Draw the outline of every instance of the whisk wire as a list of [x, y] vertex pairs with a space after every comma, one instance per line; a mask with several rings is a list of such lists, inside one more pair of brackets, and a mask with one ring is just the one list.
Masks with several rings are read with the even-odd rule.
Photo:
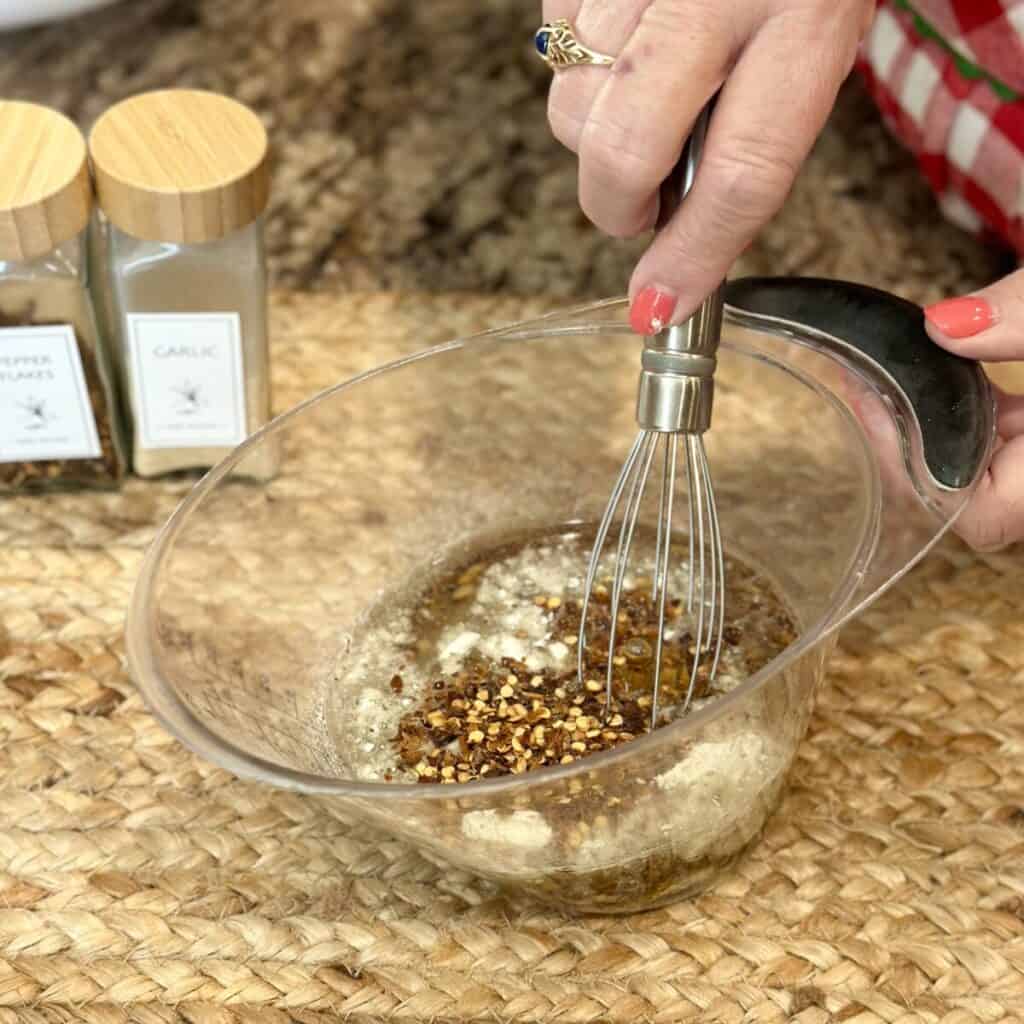
[[[630, 557], [651, 472], [662, 436], [664, 441], [652, 595], [657, 614], [651, 718], [651, 728], [656, 726], [661, 686], [672, 543], [673, 513], [679, 455], [677, 435], [642, 430], [633, 443], [600, 523], [588, 566], [581, 605], [577, 668], [580, 684], [584, 683], [589, 604], [600, 570], [601, 556], [621, 506], [622, 514], [612, 573], [609, 634], [605, 680], [606, 707], [611, 708], [620, 609]], [[690, 595], [688, 611], [693, 625], [690, 673], [682, 710], [689, 710], [702, 672], [711, 657], [708, 678], [713, 679], [719, 667], [724, 629], [725, 571], [719, 520], [711, 475], [703, 438], [698, 435], [685, 436], [685, 457], [690, 525], [687, 541], [690, 552], [688, 588]]]
[[620, 531], [610, 606], [610, 625], [606, 682], [606, 708], [611, 707], [616, 636], [621, 595], [635, 530], [657, 446], [657, 436], [649, 432], [644, 432], [639, 456], [635, 463], [636, 469], [630, 489]]
[[678, 435], [669, 433], [667, 439], [663, 472], [663, 482], [658, 530], [659, 541], [657, 549], [660, 559], [656, 572], [660, 584], [657, 597], [658, 619], [658, 629], [655, 647], [655, 659], [651, 716], [651, 729], [656, 727], [659, 698], [667, 594], [668, 590], [668, 572], [672, 535], [672, 520], [678, 446]]
[[[587, 571], [581, 605], [577, 666], [579, 682], [584, 683], [589, 604], [599, 574], [601, 557], [621, 506], [622, 514], [612, 574], [609, 634], [605, 685], [606, 707], [611, 708], [619, 614], [633, 544], [655, 457], [663, 436], [664, 442], [652, 590], [658, 623], [655, 643], [651, 727], [655, 728], [659, 706], [672, 540], [673, 511], [679, 455], [679, 435], [643, 430], [638, 434], [627, 457], [598, 528]], [[711, 656], [709, 678], [713, 679], [719, 667], [724, 629], [725, 573], [720, 527], [710, 469], [702, 436], [685, 435], [685, 461], [689, 515], [688, 611], [693, 625], [690, 674], [682, 709], [689, 710], [703, 668]]]
[[577, 663], [578, 679], [582, 686], [584, 681], [586, 636], [588, 607], [599, 567], [600, 557], [622, 495], [626, 488], [639, 457], [646, 433], [642, 430], [636, 438], [617, 480], [597, 531], [587, 570], [581, 604], [581, 614], [578, 638]]
[[[698, 437], [689, 437], [687, 447], [688, 471], [693, 484], [691, 495], [691, 507], [696, 509], [697, 536], [696, 545], [698, 573], [695, 591], [696, 609], [696, 627], [694, 637], [694, 647], [689, 684], [684, 707], [688, 708], [695, 690], [701, 663], [701, 653], [703, 648], [706, 605], [705, 596], [706, 567], [705, 562], [705, 536], [704, 507], [700, 458], [703, 448]], [[691, 561], [690, 569], [691, 581], [694, 574], [694, 567]]]
[[[656, 547], [652, 573], [651, 590], [651, 596], [652, 602], [656, 602], [659, 588], [661, 560], [662, 530], [659, 528], [656, 535]], [[665, 489], [667, 485], [667, 479], [662, 473], [661, 488], [658, 506], [659, 510], [664, 506], [665, 498]]]
[[724, 556], [716, 498], [709, 466], [705, 453], [703, 469], [712, 533], [712, 552], [714, 560], [714, 569], [712, 599], [713, 610], [717, 623], [716, 632], [713, 638], [709, 629], [709, 640], [713, 640], [714, 656], [711, 671], [711, 678], [715, 678], [720, 660], [725, 621], [725, 573]]
[[695, 512], [693, 496], [694, 492], [694, 478], [692, 462], [688, 451], [686, 460], [689, 515], [688, 546], [688, 559], [687, 612], [693, 614], [695, 581], [693, 571], [695, 552]]

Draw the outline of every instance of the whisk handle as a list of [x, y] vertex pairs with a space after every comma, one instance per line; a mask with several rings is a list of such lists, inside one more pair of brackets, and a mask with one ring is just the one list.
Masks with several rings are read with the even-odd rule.
[[662, 184], [660, 191], [659, 206], [656, 228], [659, 231], [666, 226], [692, 188], [703, 153], [711, 117], [718, 98], [717, 92], [708, 102], [699, 115], [684, 146], [679, 160], [672, 171]]
[[758, 328], [785, 334], [788, 327], [819, 332], [859, 351], [889, 375], [902, 390], [914, 412], [920, 428], [924, 460], [938, 484], [958, 491], [974, 482], [988, 454], [994, 431], [994, 404], [991, 386], [980, 364], [940, 349], [928, 336], [921, 307], [884, 291], [853, 283], [819, 278], [761, 278], [734, 279], [726, 285], [725, 300], [730, 309], [755, 316]]
[[[710, 293], [686, 322], [659, 330], [645, 340], [641, 360], [642, 367], [638, 390], [637, 421], [642, 430], [671, 433], [701, 434], [710, 428], [714, 392], [713, 379], [721, 332], [723, 303], [721, 286]], [[717, 98], [717, 93], [707, 103], [698, 117], [675, 168], [661, 187], [657, 229], [661, 230], [670, 220], [692, 188], [702, 158], [711, 119]]]

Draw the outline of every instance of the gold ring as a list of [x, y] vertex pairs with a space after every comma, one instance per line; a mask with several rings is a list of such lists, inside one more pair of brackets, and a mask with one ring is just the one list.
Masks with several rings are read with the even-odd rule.
[[578, 41], [568, 20], [560, 19], [553, 22], [544, 24], [535, 34], [535, 46], [539, 55], [553, 71], [558, 71], [578, 66], [609, 66], [614, 63], [615, 58], [593, 50]]

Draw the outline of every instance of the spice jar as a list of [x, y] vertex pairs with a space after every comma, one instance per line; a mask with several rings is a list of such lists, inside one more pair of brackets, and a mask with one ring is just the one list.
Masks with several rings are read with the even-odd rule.
[[[97, 121], [90, 136], [90, 149], [99, 201], [109, 316], [117, 337], [119, 363], [131, 413], [133, 468], [143, 477], [212, 466], [270, 418], [270, 394], [267, 318], [267, 289], [262, 220], [269, 193], [268, 139], [255, 113], [227, 97], [194, 90], [164, 90], [133, 97], [114, 106]], [[258, 451], [241, 467], [244, 474], [267, 478], [277, 470], [277, 451]]]
[[113, 487], [123, 475], [124, 464], [111, 367], [98, 335], [88, 288], [85, 238], [92, 205], [85, 140], [77, 128], [63, 115], [35, 104], [0, 101], [0, 300], [0, 489], [7, 491], [67, 487]]

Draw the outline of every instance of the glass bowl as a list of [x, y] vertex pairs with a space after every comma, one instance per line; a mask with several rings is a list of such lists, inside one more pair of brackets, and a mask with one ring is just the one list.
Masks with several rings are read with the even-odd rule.
[[[625, 302], [613, 300], [447, 344], [376, 369], [324, 392], [268, 425], [201, 481], [159, 535], [145, 560], [130, 609], [126, 644], [131, 673], [153, 712], [189, 749], [240, 776], [309, 794], [345, 820], [372, 824], [408, 841], [429, 857], [575, 912], [626, 913], [678, 900], [706, 887], [756, 840], [780, 799], [838, 628], [920, 559], [957, 518], [987, 461], [989, 440], [954, 487], [938, 482], [929, 467], [920, 414], [888, 368], [845, 340], [756, 311], [727, 306], [713, 424], [707, 440], [726, 549], [764, 572], [783, 593], [799, 626], [795, 642], [727, 696], [661, 730], [572, 764], [453, 786], [362, 779], [358, 738], [342, 740], [344, 719], [367, 688], [387, 697], [390, 673], [371, 679], [349, 671], [354, 643], [409, 580], [482, 539], [598, 520], [634, 435], [639, 341], [628, 329]], [[272, 482], [257, 482], [247, 470], [271, 443], [284, 446], [283, 470]], [[649, 523], [657, 512], [656, 494], [641, 512]]]

